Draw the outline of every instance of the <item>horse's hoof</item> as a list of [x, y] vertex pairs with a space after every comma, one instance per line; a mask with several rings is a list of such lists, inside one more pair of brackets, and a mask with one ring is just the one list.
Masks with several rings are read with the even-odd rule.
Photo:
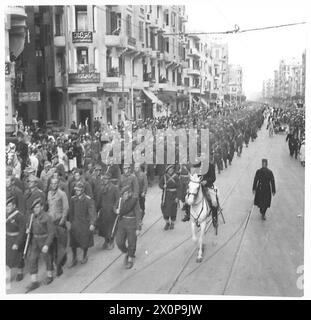
[[197, 263], [201, 263], [203, 259], [202, 256], [201, 258], [197, 258], [196, 261]]

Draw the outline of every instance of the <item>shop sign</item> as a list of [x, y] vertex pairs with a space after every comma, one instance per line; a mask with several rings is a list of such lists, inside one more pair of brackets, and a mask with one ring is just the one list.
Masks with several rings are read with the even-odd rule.
[[117, 88], [119, 87], [119, 83], [117, 82], [105, 82], [104, 81], [103, 86], [104, 89], [109, 88]]
[[40, 101], [40, 92], [19, 92], [19, 102], [36, 102]]
[[75, 43], [92, 43], [93, 41], [92, 32], [90, 31], [74, 31], [76, 32], [72, 32], [72, 42]]
[[100, 81], [100, 73], [69, 73], [69, 83], [99, 83]]

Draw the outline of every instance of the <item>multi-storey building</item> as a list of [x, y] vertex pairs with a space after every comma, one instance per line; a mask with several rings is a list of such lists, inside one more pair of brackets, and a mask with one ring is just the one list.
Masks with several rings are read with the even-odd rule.
[[5, 115], [6, 131], [10, 132], [13, 131], [13, 117], [16, 113], [16, 106], [15, 104], [18, 93], [19, 80], [16, 76], [15, 65], [17, 59], [23, 51], [24, 49], [25, 40], [27, 40], [27, 28], [26, 21], [27, 17], [24, 6], [10, 6], [6, 8], [5, 15]]
[[230, 100], [234, 98], [237, 102], [240, 99], [243, 93], [243, 78], [242, 67], [238, 65], [230, 65], [228, 66], [229, 72], [229, 79], [228, 83], [229, 95]]
[[228, 75], [229, 74], [228, 69], [228, 44], [219, 42], [212, 42], [212, 69], [213, 75], [212, 96], [211, 94], [212, 101], [223, 100], [225, 94], [227, 94], [229, 90], [228, 89], [229, 78]]
[[88, 127], [92, 128], [94, 118], [99, 118], [102, 122], [115, 124], [124, 118], [141, 119], [166, 115], [175, 111], [184, 111], [195, 104], [208, 107], [209, 99], [214, 97], [214, 102], [228, 91], [228, 46], [223, 44], [210, 42], [205, 43], [195, 34], [185, 35], [185, 24], [187, 20], [185, 6], [133, 5], [124, 6], [110, 5], [103, 6], [91, 5], [76, 5], [74, 6], [39, 6], [27, 7], [29, 30], [28, 38], [23, 55], [19, 58], [17, 72], [19, 94], [15, 95], [18, 110], [26, 122], [36, 118], [42, 125], [47, 119], [60, 120], [67, 128], [73, 121], [84, 124], [88, 117]]

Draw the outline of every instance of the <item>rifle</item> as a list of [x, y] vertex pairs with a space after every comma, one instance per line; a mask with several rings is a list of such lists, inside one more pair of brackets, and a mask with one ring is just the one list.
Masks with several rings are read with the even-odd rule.
[[24, 259], [25, 258], [28, 250], [31, 235], [31, 231], [33, 220], [34, 214], [32, 212], [31, 216], [29, 226], [28, 228], [29, 232], [27, 236], [26, 243], [23, 254]]
[[166, 194], [166, 187], [167, 189], [166, 180], [166, 176], [164, 173], [164, 186], [162, 196], [161, 206], [163, 206], [165, 202]]
[[[120, 214], [118, 214], [115, 220], [111, 234], [111, 238], [113, 238], [115, 229], [119, 219]], [[117, 210], [119, 211], [117, 212], [120, 212], [121, 204], [122, 196], [120, 196], [120, 197]]]

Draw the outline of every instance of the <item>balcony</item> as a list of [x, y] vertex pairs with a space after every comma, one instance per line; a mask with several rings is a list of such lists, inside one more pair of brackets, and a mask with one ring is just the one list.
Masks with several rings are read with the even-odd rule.
[[200, 59], [201, 56], [199, 51], [195, 48], [192, 48], [188, 50], [188, 56], [198, 59]]
[[136, 49], [136, 39], [132, 37], [128, 37], [123, 35], [106, 35], [105, 38], [105, 45], [108, 47], [127, 48]]
[[199, 94], [201, 93], [201, 91], [200, 87], [196, 87], [198, 86], [194, 87], [192, 87], [188, 90], [192, 93]]
[[176, 84], [172, 84], [168, 82], [166, 83], [159, 83], [158, 85], [158, 89], [164, 91], [174, 91], [172, 92], [176, 91], [175, 92], [177, 91], [177, 87]]
[[92, 43], [93, 41], [93, 33], [90, 31], [75, 31], [73, 32], [72, 33], [72, 43]]
[[26, 18], [27, 16], [27, 14], [25, 12], [25, 7], [23, 6], [8, 6], [6, 9], [6, 13], [10, 15], [18, 18], [18, 17], [22, 18]]
[[65, 47], [66, 44], [65, 37], [64, 35], [55, 35], [54, 38], [54, 46], [57, 47]]
[[185, 70], [188, 76], [189, 75], [200, 76], [200, 71], [201, 70], [192, 68], [189, 68], [185, 69]]

